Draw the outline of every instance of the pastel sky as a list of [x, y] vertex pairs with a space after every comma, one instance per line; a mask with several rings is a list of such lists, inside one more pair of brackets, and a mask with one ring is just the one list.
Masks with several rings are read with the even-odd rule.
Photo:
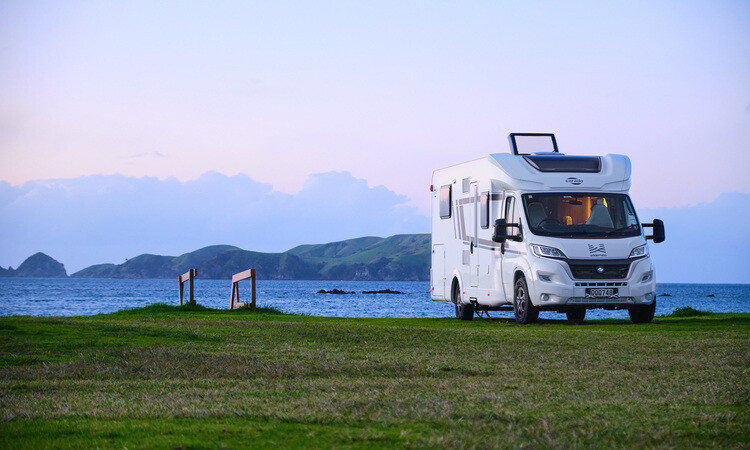
[[[257, 230], [267, 237], [253, 249], [283, 251], [305, 239], [337, 239], [394, 232], [428, 232], [430, 173], [437, 168], [507, 150], [509, 132], [555, 132], [561, 151], [571, 154], [627, 153], [633, 164], [632, 198], [639, 209], [686, 208], [712, 202], [725, 192], [750, 193], [750, 1], [461, 1], [314, 1], [69, 1], [0, 0], [0, 200], [17, 199], [3, 205], [0, 232], [15, 236], [25, 235], [21, 224], [34, 219], [33, 206], [66, 199], [94, 215], [85, 194], [131, 207], [108, 211], [125, 219], [161, 210], [129, 194], [120, 196], [114, 186], [138, 185], [130, 191], [165, 201], [213, 179], [212, 189], [230, 177], [234, 186], [248, 186], [239, 195], [263, 195], [247, 208], [252, 212], [268, 198], [282, 198], [287, 208], [296, 208], [314, 184], [326, 182], [330, 192], [352, 189], [349, 198], [381, 198], [381, 221], [369, 228], [330, 223], [318, 234], [289, 233], [286, 239], [273, 239], [273, 224]], [[143, 251], [170, 253], [193, 250], [200, 243], [228, 243], [250, 248], [253, 242], [237, 242], [203, 222], [205, 233], [181, 249], [163, 238], [172, 222], [155, 220], [155, 235], [121, 243], [106, 256], [112, 263]], [[0, 250], [0, 265], [17, 264], [27, 248], [45, 251], [41, 242], [12, 243], [8, 236]], [[75, 268], [103, 261], [91, 255], [67, 263]], [[301, 217], [301, 210], [274, 211], [273, 217]], [[336, 210], [333, 204], [316, 203], [317, 208]], [[64, 226], [81, 227], [73, 220]]]
[[634, 170], [633, 198], [640, 207], [654, 207], [697, 204], [729, 191], [750, 192], [750, 178], [746, 174], [750, 132], [750, 1], [586, 1], [582, 2], [286, 1], [62, 1], [0, 1], [0, 179], [17, 185], [30, 180], [100, 174], [118, 174], [191, 180], [210, 170], [229, 175], [242, 173], [286, 193], [299, 191], [310, 173], [343, 171], [406, 196], [421, 213], [429, 214], [425, 193], [433, 169], [508, 149], [506, 137], [509, 132], [555, 132], [563, 153], [624, 153], [632, 157]]

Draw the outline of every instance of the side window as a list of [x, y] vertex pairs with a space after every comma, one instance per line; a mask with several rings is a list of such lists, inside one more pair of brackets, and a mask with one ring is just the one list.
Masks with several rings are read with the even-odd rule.
[[622, 201], [625, 215], [625, 226], [630, 226], [638, 224], [635, 213], [632, 209], [629, 202], [623, 202]]
[[480, 198], [480, 224], [481, 228], [485, 229], [489, 228], [489, 215], [490, 217], [489, 210], [489, 192], [483, 192]]
[[506, 200], [505, 211], [505, 215], [506, 223], [515, 223], [515, 197], [508, 197]]
[[440, 215], [441, 219], [447, 219], [451, 217], [451, 185], [445, 185], [440, 188]]
[[[505, 206], [505, 216], [507, 224], [519, 224], [519, 218], [516, 212], [515, 205], [515, 197], [511, 196], [507, 198]], [[510, 236], [520, 236], [520, 228], [516, 227], [507, 227], [506, 234]]]

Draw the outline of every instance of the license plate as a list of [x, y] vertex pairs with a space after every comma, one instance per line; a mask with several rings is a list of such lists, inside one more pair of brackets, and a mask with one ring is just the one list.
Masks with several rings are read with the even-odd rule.
[[617, 288], [587, 288], [585, 291], [585, 296], [588, 298], [611, 298], [619, 296]]

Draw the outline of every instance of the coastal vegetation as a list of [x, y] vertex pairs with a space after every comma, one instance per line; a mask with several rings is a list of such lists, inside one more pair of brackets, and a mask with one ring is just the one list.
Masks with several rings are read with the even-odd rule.
[[324, 244], [299, 246], [282, 253], [264, 253], [245, 250], [229, 245], [218, 245], [207, 247], [175, 257], [149, 254], [145, 254], [132, 258], [121, 264], [97, 264], [70, 275], [77, 278], [174, 278], [192, 268], [198, 268], [198, 278], [215, 279], [230, 279], [233, 274], [251, 267], [256, 269], [259, 279], [274, 279], [424, 281], [429, 279], [430, 234], [405, 234], [386, 238], [374, 237], [365, 237]]
[[34, 277], [57, 278], [67, 278], [67, 274], [64, 265], [44, 253], [39, 252], [27, 258], [16, 270], [11, 267], [7, 269], [0, 267], [0, 277]]
[[748, 372], [750, 365], [750, 314], [681, 314], [687, 317], [658, 317], [649, 325], [634, 325], [624, 318], [585, 322], [580, 325], [555, 320], [522, 327], [507, 319], [460, 321], [452, 319], [354, 319], [288, 315], [272, 309], [226, 311], [194, 306], [156, 305], [90, 317], [0, 317], [0, 445], [4, 447], [269, 447], [356, 447], [360, 446], [447, 447], [623, 447], [744, 447], [750, 446], [750, 420]]

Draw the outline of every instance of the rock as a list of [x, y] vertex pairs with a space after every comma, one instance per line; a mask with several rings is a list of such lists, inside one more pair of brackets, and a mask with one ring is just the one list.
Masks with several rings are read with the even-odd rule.
[[657, 295], [657, 297], [671, 297], [671, 294], [665, 293]]
[[39, 252], [28, 258], [14, 271], [12, 276], [17, 277], [57, 278], [67, 278], [68, 276], [63, 264], [43, 253]]
[[319, 294], [335, 294], [339, 295], [350, 294], [356, 294], [356, 292], [349, 292], [337, 289], [333, 289], [329, 291], [327, 291], [322, 289], [317, 292]]
[[707, 297], [715, 297], [715, 295], [713, 294], [708, 294]]
[[362, 291], [362, 294], [404, 294], [403, 292], [397, 291], [393, 291], [389, 289], [384, 289], [386, 290], [370, 291]]

